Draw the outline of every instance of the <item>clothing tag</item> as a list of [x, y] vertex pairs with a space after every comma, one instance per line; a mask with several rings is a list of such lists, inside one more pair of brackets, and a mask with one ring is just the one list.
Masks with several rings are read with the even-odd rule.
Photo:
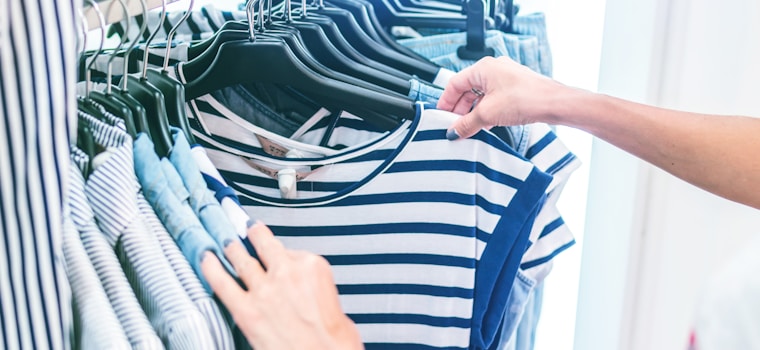
[[272, 156], [279, 157], [286, 157], [286, 156], [290, 150], [285, 147], [257, 134], [256, 133], [256, 137], [262, 145], [262, 149], [268, 154]]

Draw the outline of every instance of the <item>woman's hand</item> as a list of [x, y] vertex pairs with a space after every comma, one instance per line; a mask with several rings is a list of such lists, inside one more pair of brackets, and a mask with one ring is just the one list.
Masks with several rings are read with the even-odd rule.
[[448, 139], [468, 138], [484, 127], [518, 125], [546, 121], [550, 118], [559, 94], [565, 87], [557, 82], [532, 71], [506, 57], [495, 58], [487, 56], [451, 78], [438, 102], [438, 109], [450, 111], [463, 116], [455, 121], [447, 135]]
[[276, 349], [359, 349], [363, 347], [358, 331], [352, 321], [342, 312], [330, 265], [323, 257], [303, 251], [287, 250], [264, 224], [258, 222], [248, 229], [248, 236], [261, 260], [260, 262], [248, 254], [247, 250], [238, 242], [231, 243], [225, 250], [225, 254], [248, 290], [243, 289], [224, 269], [215, 255], [207, 252], [202, 263], [202, 271], [215, 293], [230, 311], [236, 324], [242, 331], [251, 345], [257, 350]]

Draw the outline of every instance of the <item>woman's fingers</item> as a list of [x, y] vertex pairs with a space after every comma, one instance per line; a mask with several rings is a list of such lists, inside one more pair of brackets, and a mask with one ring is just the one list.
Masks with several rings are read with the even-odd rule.
[[248, 289], [255, 287], [256, 281], [261, 279], [265, 273], [263, 268], [259, 262], [249, 254], [247, 250], [238, 242], [233, 242], [225, 248], [225, 255], [232, 265], [240, 278]]
[[248, 228], [248, 237], [261, 261], [261, 264], [266, 268], [270, 267], [283, 259], [287, 258], [286, 250], [281, 241], [275, 238], [273, 234], [268, 227], [259, 221], [258, 220], [255, 224]]
[[210, 286], [225, 305], [239, 305], [245, 298], [245, 292], [227, 272], [215, 254], [211, 252], [206, 252], [203, 260], [201, 263], [201, 269], [203, 274]]

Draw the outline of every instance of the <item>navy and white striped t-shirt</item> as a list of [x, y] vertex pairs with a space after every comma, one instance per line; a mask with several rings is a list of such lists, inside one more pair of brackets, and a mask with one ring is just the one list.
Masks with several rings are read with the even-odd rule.
[[[413, 348], [461, 348], [489, 346], [503, 313], [503, 309], [534, 219], [552, 177], [540, 171], [494, 135], [485, 131], [470, 139], [452, 143], [445, 138], [446, 129], [457, 115], [418, 106], [418, 117], [379, 137], [338, 151], [297, 142], [258, 129], [259, 135], [302, 154], [323, 156], [299, 159], [274, 157], [260, 151], [250, 124], [236, 123], [235, 116], [207, 95], [188, 104], [195, 134], [222, 175], [236, 191], [243, 206], [250, 216], [265, 221], [288, 248], [309, 250], [326, 257], [333, 267], [344, 310], [357, 324], [367, 349], [406, 346]], [[273, 172], [290, 167], [298, 172], [297, 199], [283, 199]], [[239, 149], [243, 144], [250, 144], [249, 152]]]

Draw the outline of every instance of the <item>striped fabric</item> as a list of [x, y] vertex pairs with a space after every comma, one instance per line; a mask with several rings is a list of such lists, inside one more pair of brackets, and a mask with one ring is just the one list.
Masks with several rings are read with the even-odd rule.
[[[103, 287], [96, 271], [86, 251], [79, 233], [70, 217], [64, 217], [63, 248], [65, 263], [65, 267], [69, 282], [74, 287], [72, 291], [74, 304], [75, 321], [75, 329], [74, 344], [76, 348], [87, 349], [102, 349], [106, 348], [119, 349], [128, 349], [132, 348]], [[82, 181], [81, 174], [75, 165], [70, 168], [71, 175], [70, 182]], [[75, 186], [70, 186], [70, 190]]]
[[244, 244], [251, 254], [255, 254], [253, 248], [247, 237], [247, 228], [248, 224], [252, 219], [241, 206], [238, 197], [234, 191], [226, 182], [208, 157], [207, 153], [203, 147], [199, 145], [193, 145], [191, 150], [193, 158], [198, 166], [209, 189], [214, 192], [216, 198], [221, 204], [225, 214], [233, 225], [238, 236], [242, 239]]
[[[164, 349], [163, 344], [152, 327], [140, 305], [134, 292], [130, 285], [113, 248], [97, 225], [94, 214], [85, 195], [85, 182], [80, 172], [76, 172], [70, 179], [68, 197], [70, 203], [72, 219], [77, 227], [86, 251], [100, 279], [101, 283], [133, 349]], [[72, 159], [79, 169], [86, 169], [85, 163], [89, 161], [84, 153], [72, 148]]]
[[571, 174], [580, 167], [580, 161], [564, 144], [547, 124], [538, 123], [528, 125], [528, 139], [525, 157], [543, 171], [553, 176], [553, 180], [547, 191], [548, 196], [537, 218], [530, 236], [531, 245], [523, 256], [520, 267], [525, 275], [541, 282], [551, 270], [553, 262], [553, 258], [563, 251], [575, 244], [574, 236], [569, 228], [565, 223], [557, 206], [557, 202]]
[[[144, 196], [142, 192], [138, 192], [137, 202], [140, 214], [151, 232], [157, 239], [167, 259], [183, 287], [194, 304], [203, 315], [208, 325], [216, 345], [215, 349], [234, 349], [234, 344], [231, 331], [219, 307], [212, 298], [210, 293], [205, 290], [177, 245], [160, 221], [157, 215]], [[95, 102], [94, 104], [104, 116], [106, 121], [122, 131], [126, 131], [124, 121], [112, 115]]]
[[230, 329], [226, 322], [218, 305], [204, 289], [199, 279], [194, 273], [191, 267], [169, 234], [161, 223], [155, 212], [143, 195], [138, 194], [138, 205], [141, 214], [152, 232], [158, 240], [162, 249], [180, 282], [198, 310], [204, 315], [216, 345], [214, 349], [235, 349]]
[[75, 12], [81, 1], [0, 0], [0, 107], [0, 219], [0, 331], [0, 349], [67, 349], [71, 347], [71, 292], [63, 269], [62, 232], [64, 199], [68, 170], [68, 123], [75, 114], [74, 89], [76, 74], [76, 28], [78, 28]]
[[92, 128], [96, 141], [101, 145], [109, 148], [98, 156], [107, 156], [88, 178], [85, 191], [101, 228], [115, 248], [128, 278], [134, 289], [153, 326], [168, 348], [183, 349], [212, 348], [214, 344], [208, 325], [199, 310], [194, 307], [164, 255], [156, 238], [150, 234], [139, 213], [137, 198], [139, 187], [134, 174], [131, 139], [122, 131], [92, 118], [80, 114], [80, 122], [86, 122]]
[[[243, 206], [251, 216], [263, 219], [289, 248], [308, 250], [325, 256], [332, 265], [344, 310], [357, 323], [367, 348], [483, 348], [492, 344], [534, 217], [552, 178], [518, 155], [493, 134], [482, 132], [472, 139], [453, 143], [445, 139], [445, 130], [456, 115], [420, 107], [418, 118], [383, 136], [339, 151], [303, 144], [257, 130], [281, 145], [298, 149], [303, 155], [322, 152], [324, 156], [298, 160], [272, 157], [256, 150], [252, 125], [243, 123], [208, 96], [190, 102], [191, 123], [200, 142], [221, 174], [236, 191]], [[307, 175], [297, 184], [298, 199], [281, 199], [277, 181], [261, 169], [279, 169], [292, 168]], [[236, 148], [240, 143], [253, 145], [249, 153]]]

